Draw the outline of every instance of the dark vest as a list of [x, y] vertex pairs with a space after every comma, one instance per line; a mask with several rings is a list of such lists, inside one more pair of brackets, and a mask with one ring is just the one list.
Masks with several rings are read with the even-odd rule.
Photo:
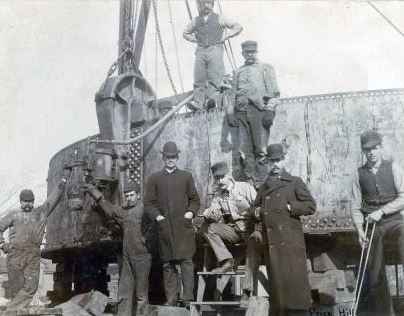
[[358, 169], [359, 178], [359, 182], [362, 194], [362, 212], [366, 213], [370, 213], [395, 199], [397, 195], [392, 169], [392, 161], [382, 160], [381, 164], [376, 174], [371, 173], [366, 167], [365, 165]]
[[200, 16], [196, 17], [196, 27], [195, 32], [198, 45], [202, 47], [206, 47], [220, 43], [222, 39], [223, 35], [223, 30], [219, 23], [219, 15], [215, 13], [211, 13], [206, 23], [205, 24], [204, 18]]

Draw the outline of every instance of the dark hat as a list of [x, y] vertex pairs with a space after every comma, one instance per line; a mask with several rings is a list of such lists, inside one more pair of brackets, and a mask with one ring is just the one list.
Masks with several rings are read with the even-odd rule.
[[221, 162], [216, 163], [210, 167], [212, 171], [213, 177], [219, 176], [223, 176], [230, 172], [227, 164], [225, 161], [221, 161]]
[[124, 186], [123, 191], [124, 193], [134, 191], [138, 193], [140, 192], [140, 189], [138, 184], [134, 182], [128, 182], [130, 183], [125, 183]]
[[169, 141], [165, 143], [163, 147], [163, 151], [161, 153], [166, 156], [174, 156], [178, 155], [180, 151], [179, 151], [175, 142]]
[[252, 51], [253, 49], [253, 51], [257, 50], [257, 43], [256, 41], [248, 40], [246, 41], [245, 41], [241, 44], [242, 50]]
[[28, 189], [23, 189], [20, 193], [20, 201], [34, 201], [34, 195], [32, 190]]
[[279, 159], [284, 157], [286, 153], [282, 144], [276, 143], [274, 144], [270, 144], [267, 148], [267, 155], [270, 160], [272, 160]]
[[368, 149], [373, 147], [382, 143], [382, 135], [376, 131], [374, 130], [366, 130], [360, 135], [361, 147], [364, 149]]

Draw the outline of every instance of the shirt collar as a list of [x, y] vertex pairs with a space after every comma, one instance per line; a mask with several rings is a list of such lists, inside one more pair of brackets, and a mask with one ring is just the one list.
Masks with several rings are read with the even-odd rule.
[[380, 167], [382, 160], [383, 159], [379, 159], [373, 166], [369, 166], [368, 162], [367, 164], [366, 162], [366, 169], [370, 172], [374, 174], [377, 172]]
[[174, 169], [170, 169], [164, 168], [166, 172], [170, 174], [175, 172], [177, 169], [177, 167], [172, 168]]

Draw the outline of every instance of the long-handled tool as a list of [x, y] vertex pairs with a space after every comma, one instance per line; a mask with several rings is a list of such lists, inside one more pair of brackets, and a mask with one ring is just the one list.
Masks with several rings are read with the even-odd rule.
[[[361, 255], [358, 274], [357, 280], [355, 288], [355, 302], [354, 300], [351, 310], [352, 308], [352, 316], [356, 316], [356, 312], [357, 310], [363, 283], [365, 276], [366, 269], [369, 257], [375, 229], [377, 223], [373, 223], [371, 234], [368, 245], [363, 245]], [[368, 236], [367, 235], [369, 223], [367, 220], [365, 230], [365, 236]], [[363, 264], [363, 260], [365, 254], [365, 260], [364, 264]]]

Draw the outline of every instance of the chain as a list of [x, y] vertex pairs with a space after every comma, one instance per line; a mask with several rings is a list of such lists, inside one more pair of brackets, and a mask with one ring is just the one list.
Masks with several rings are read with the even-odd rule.
[[159, 43], [163, 59], [167, 74], [169, 80], [173, 91], [176, 96], [178, 94], [170, 71], [166, 56], [165, 51], [162, 40], [159, 23], [157, 11], [157, 5], [156, 0], [152, 0], [154, 15], [155, 16], [156, 30]]
[[114, 63], [113, 63], [109, 69], [107, 74], [107, 78], [109, 78], [116, 70], [120, 61], [124, 56], [125, 54], [130, 53], [130, 51], [129, 49], [125, 49], [118, 57]]

